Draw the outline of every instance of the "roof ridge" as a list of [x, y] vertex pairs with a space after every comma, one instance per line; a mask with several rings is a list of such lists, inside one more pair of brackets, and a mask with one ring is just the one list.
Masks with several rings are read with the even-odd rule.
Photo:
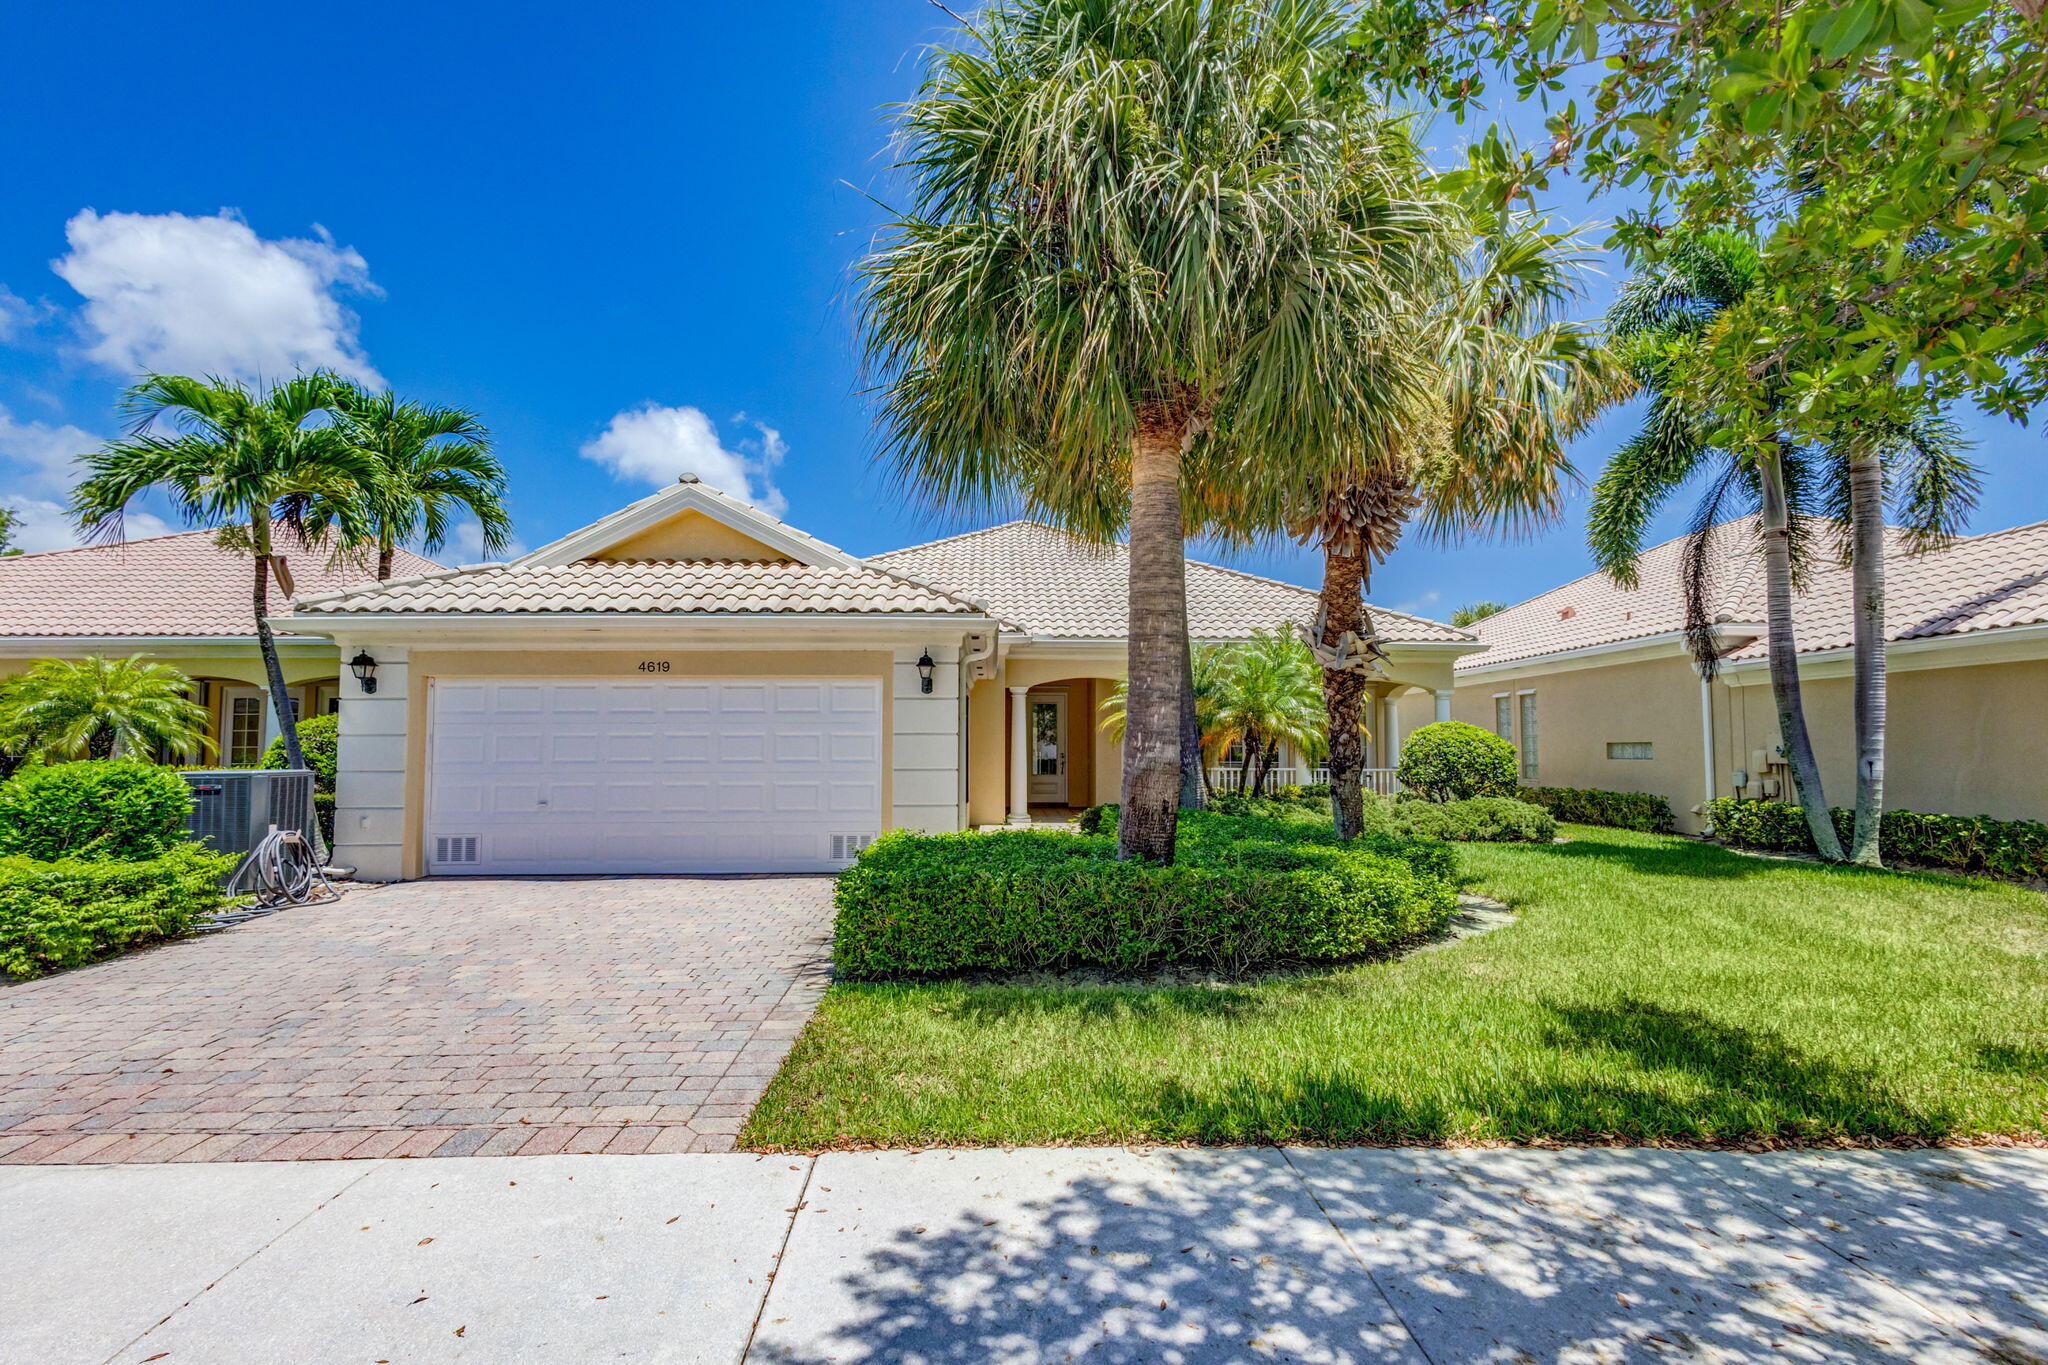
[[119, 549], [126, 546], [143, 544], [164, 540], [215, 534], [222, 528], [199, 527], [181, 531], [109, 542], [68, 546], [52, 550], [28, 552], [8, 557], [0, 562], [27, 560], [90, 551], [102, 551]]

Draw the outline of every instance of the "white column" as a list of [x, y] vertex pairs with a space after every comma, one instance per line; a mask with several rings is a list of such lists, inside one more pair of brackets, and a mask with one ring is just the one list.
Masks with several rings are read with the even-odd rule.
[[[417, 815], [407, 810], [407, 739], [410, 687], [408, 653], [404, 648], [379, 645], [368, 648], [378, 662], [375, 694], [367, 694], [345, 669], [340, 691], [339, 749], [336, 798], [337, 809], [333, 859], [336, 865], [351, 867], [365, 881], [395, 881], [410, 875], [403, 856], [406, 831]], [[349, 659], [357, 646], [340, 641], [340, 658]]]
[[1700, 678], [1700, 708], [1703, 749], [1703, 788], [1706, 801], [1713, 801], [1717, 795], [1717, 745], [1713, 709], [1712, 683], [1702, 671]]
[[1029, 824], [1028, 802], [1030, 745], [1028, 703], [1028, 686], [1011, 686], [1009, 690], [1011, 700], [1010, 715], [1010, 756], [1008, 824]]
[[1389, 768], [1398, 767], [1401, 740], [1398, 702], [1394, 696], [1389, 695], [1382, 699], [1385, 750], [1380, 766]]
[[1452, 718], [1452, 700], [1455, 692], [1450, 689], [1439, 689], [1434, 692], [1435, 700], [1435, 711], [1434, 718], [1436, 722], [1449, 722]]

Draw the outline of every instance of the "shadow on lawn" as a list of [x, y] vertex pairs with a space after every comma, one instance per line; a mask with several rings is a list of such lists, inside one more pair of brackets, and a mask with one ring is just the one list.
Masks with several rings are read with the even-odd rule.
[[1713, 1139], [1935, 1136], [1955, 1130], [1957, 1119], [1946, 1107], [1920, 1108], [1903, 1101], [1872, 1076], [1831, 1061], [1806, 1057], [1774, 1032], [1730, 1024], [1703, 1014], [1626, 999], [1610, 1006], [1545, 1002], [1551, 1019], [1543, 1042], [1565, 1062], [1583, 1058], [1602, 1074], [1581, 1081], [1513, 1071], [1464, 1082], [1456, 1102], [1413, 1098], [1375, 1084], [1369, 1058], [1357, 1070], [1229, 1081], [1220, 1087], [1196, 1087], [1170, 1080], [1162, 1085], [1142, 1127], [1165, 1138], [1214, 1142], [1361, 1142], [1435, 1143], [1474, 1139]]

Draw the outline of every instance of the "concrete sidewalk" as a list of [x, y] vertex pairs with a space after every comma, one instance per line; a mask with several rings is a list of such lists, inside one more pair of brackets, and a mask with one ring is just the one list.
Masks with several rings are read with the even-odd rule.
[[814, 1159], [744, 1155], [584, 1156], [0, 1169], [0, 1362], [362, 1362], [1046, 1362], [1889, 1361], [2048, 1362], [2048, 1150], [1753, 1155], [1643, 1150], [1067, 1150], [841, 1153]]

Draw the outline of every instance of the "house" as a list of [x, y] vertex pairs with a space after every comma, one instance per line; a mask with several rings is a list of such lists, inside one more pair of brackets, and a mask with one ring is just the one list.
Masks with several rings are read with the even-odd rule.
[[[336, 858], [371, 879], [460, 874], [828, 870], [841, 867], [877, 832], [898, 827], [943, 831], [1014, 822], [1115, 798], [1120, 752], [1097, 725], [1097, 708], [1124, 672], [1127, 554], [1020, 521], [860, 560], [699, 482], [683, 481], [507, 564], [475, 566], [302, 598], [279, 626], [333, 640], [332, 656], [375, 660], [368, 682], [343, 679]], [[1223, 639], [1313, 619], [1312, 591], [1206, 564], [1189, 564], [1190, 618], [1197, 636]], [[1379, 612], [1389, 651], [1374, 706], [1414, 691], [1448, 716], [1456, 657], [1479, 646], [1467, 633], [1418, 618]]]
[[[1702, 682], [1684, 640], [1680, 563], [1684, 537], [1648, 549], [1640, 560], [1639, 587], [1626, 591], [1598, 572], [1522, 602], [1472, 627], [1487, 649], [1459, 659], [1453, 715], [1516, 741], [1527, 783], [1656, 793], [1666, 797], [1688, 831], [1701, 828], [1697, 806], [1714, 795], [1794, 799], [1782, 754], [1764, 635], [1764, 576], [1750, 518], [1719, 527], [1714, 543], [1713, 614], [1722, 657], [1715, 679]], [[1891, 535], [1887, 555], [1888, 700], [1886, 802], [1893, 809], [2037, 819], [2048, 814], [2048, 522], [1955, 540], [1942, 550], [1913, 556], [1901, 535]], [[1807, 723], [1831, 803], [1850, 806], [1854, 798], [1851, 589], [1848, 569], [1829, 563], [1815, 566], [1794, 598], [1795, 628]]]
[[[219, 747], [203, 759], [238, 766], [255, 764], [278, 731], [253, 622], [253, 559], [219, 547], [214, 531], [202, 530], [110, 544], [0, 558], [0, 678], [24, 671], [39, 659], [144, 656], [176, 668], [194, 681], [194, 698], [208, 710], [207, 735]], [[278, 653], [293, 704], [301, 716], [337, 709], [341, 664], [331, 639], [295, 634], [279, 636]], [[324, 549], [290, 543], [270, 588], [271, 602], [280, 607], [297, 592], [324, 593], [373, 576], [363, 563], [331, 564]], [[438, 564], [400, 551], [394, 568], [407, 575], [436, 571]]]

